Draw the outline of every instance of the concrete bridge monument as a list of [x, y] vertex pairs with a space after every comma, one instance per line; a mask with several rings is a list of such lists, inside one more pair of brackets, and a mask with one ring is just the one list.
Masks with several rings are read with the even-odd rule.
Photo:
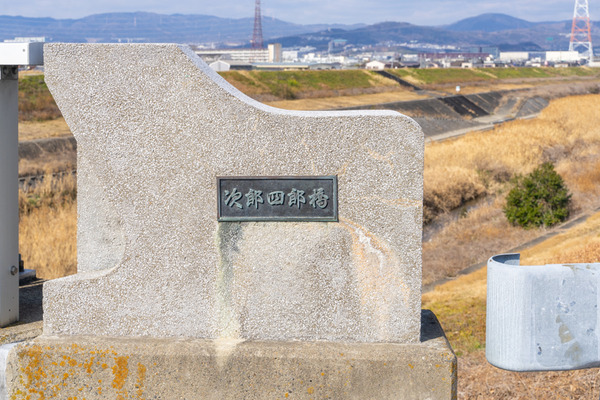
[[421, 310], [421, 242], [424, 138], [418, 125], [409, 118], [392, 111], [296, 112], [275, 109], [254, 101], [233, 88], [185, 46], [162, 44], [48, 44], [45, 48], [46, 81], [72, 131], [78, 146], [78, 274], [45, 283], [43, 335], [8, 349], [4, 374], [6, 395], [10, 398], [43, 397], [101, 399], [111, 398], [264, 399], [450, 399], [456, 396], [456, 360], [433, 314]]

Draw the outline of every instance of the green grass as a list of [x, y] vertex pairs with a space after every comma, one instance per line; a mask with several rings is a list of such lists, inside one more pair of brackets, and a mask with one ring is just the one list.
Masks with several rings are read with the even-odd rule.
[[[222, 76], [233, 85], [250, 94], [270, 94], [283, 99], [291, 99], [296, 98], [298, 92], [325, 90], [331, 91], [358, 88], [360, 89], [381, 86], [381, 81], [373, 72], [362, 70], [328, 70], [326, 71], [249, 71], [242, 73], [236, 71], [222, 72]], [[390, 80], [390, 86], [395, 84]]]
[[411, 77], [424, 84], [438, 84], [457, 83], [487, 81], [491, 82], [506, 79], [519, 79], [542, 78], [565, 77], [596, 76], [600, 76], [600, 71], [596, 69], [577, 67], [563, 68], [545, 67], [533, 68], [525, 67], [519, 68], [512, 67], [508, 68], [465, 69], [456, 68], [424, 69], [405, 69], [389, 70], [389, 72], [402, 78]]

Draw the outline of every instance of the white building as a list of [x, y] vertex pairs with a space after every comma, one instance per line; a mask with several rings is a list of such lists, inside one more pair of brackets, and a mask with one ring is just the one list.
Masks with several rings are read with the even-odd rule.
[[297, 50], [284, 50], [286, 51], [282, 51], [282, 61], [285, 62], [297, 62], [299, 59], [299, 55]]
[[551, 62], [577, 62], [582, 58], [578, 51], [547, 51], [546, 54], [546, 61]]
[[268, 44], [268, 62], [275, 63], [281, 63], [282, 61], [282, 47], [280, 43], [275, 43], [271, 44]]
[[220, 72], [229, 71], [231, 67], [231, 65], [225, 61], [219, 60], [209, 64], [209, 67], [215, 71]]
[[210, 62], [222, 59], [227, 60], [239, 61], [252, 63], [261, 62], [268, 62], [269, 57], [269, 53], [268, 49], [263, 49], [259, 50], [253, 49], [216, 49], [214, 50], [200, 49], [195, 51], [197, 55], [201, 57], [206, 62]]
[[503, 62], [523, 62], [528, 60], [529, 58], [529, 53], [527, 52], [500, 52], [499, 60]]
[[371, 70], [382, 70], [384, 69], [386, 64], [385, 63], [380, 61], [374, 60], [375, 61], [371, 61], [366, 64], [366, 69]]
[[42, 42], [46, 42], [46, 37], [16, 37], [13, 39], [7, 39], [3, 41], [6, 43], [31, 43]]

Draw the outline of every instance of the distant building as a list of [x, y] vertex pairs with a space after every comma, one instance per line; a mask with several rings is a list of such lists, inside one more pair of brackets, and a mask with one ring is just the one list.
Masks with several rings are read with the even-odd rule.
[[478, 46], [474, 47], [470, 47], [466, 50], [470, 53], [486, 53], [496, 58], [499, 56], [499, 49], [498, 47], [488, 46]]
[[524, 62], [528, 60], [529, 58], [529, 52], [500, 52], [499, 59], [500, 61], [510, 63], [510, 62], [517, 63]]
[[198, 56], [208, 63], [220, 60], [228, 60], [239, 61], [249, 63], [268, 62], [269, 57], [269, 53], [268, 49], [200, 49], [195, 51]]
[[209, 64], [209, 67], [215, 71], [220, 72], [228, 71], [231, 69], [231, 65], [225, 61], [219, 60]]
[[46, 37], [16, 37], [13, 39], [7, 39], [3, 41], [6, 43], [29, 43], [46, 42]]
[[371, 70], [381, 70], [385, 69], [386, 64], [383, 62], [375, 60], [376, 61], [371, 61], [366, 64], [366, 69]]
[[282, 63], [282, 48], [281, 43], [275, 43], [271, 44], [268, 44], [268, 62]]
[[548, 62], [556, 62], [554, 63], [563, 62], [570, 62], [574, 63], [579, 61], [582, 58], [578, 51], [549, 51], [545, 53], [545, 60]]
[[297, 50], [284, 50], [286, 51], [282, 51], [282, 61], [287, 62], [297, 62], [299, 59], [299, 51]]
[[294, 70], [308, 70], [310, 67], [310, 65], [305, 63], [252, 63], [252, 69], [256, 70], [271, 71]]
[[347, 40], [343, 39], [333, 39], [335, 40], [331, 40], [328, 44], [328, 52], [335, 52], [336, 50], [340, 50], [344, 48], [347, 44]]

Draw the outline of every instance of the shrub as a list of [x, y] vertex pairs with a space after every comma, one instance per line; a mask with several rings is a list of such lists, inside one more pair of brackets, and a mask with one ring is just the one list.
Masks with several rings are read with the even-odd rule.
[[513, 181], [513, 186], [508, 195], [504, 212], [510, 223], [527, 228], [545, 226], [550, 226], [563, 221], [569, 216], [569, 205], [571, 197], [562, 178], [554, 169], [553, 164], [546, 162], [525, 177], [517, 176]]

